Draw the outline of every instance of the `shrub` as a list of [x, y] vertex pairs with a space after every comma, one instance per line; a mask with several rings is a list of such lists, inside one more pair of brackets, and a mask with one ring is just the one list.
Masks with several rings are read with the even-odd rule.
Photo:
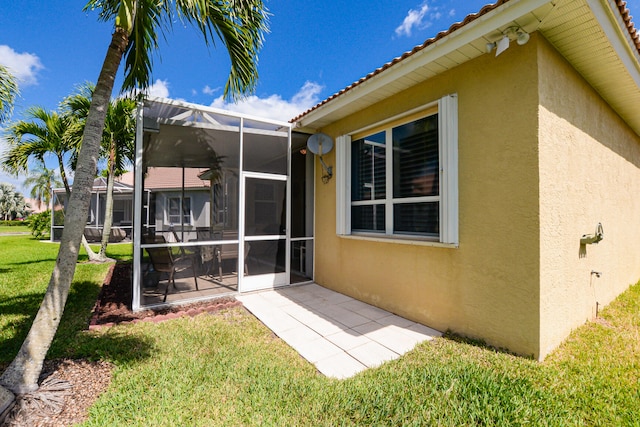
[[39, 239], [43, 237], [49, 233], [51, 224], [51, 211], [47, 210], [38, 214], [31, 215], [30, 220], [28, 225], [31, 231], [33, 236]]

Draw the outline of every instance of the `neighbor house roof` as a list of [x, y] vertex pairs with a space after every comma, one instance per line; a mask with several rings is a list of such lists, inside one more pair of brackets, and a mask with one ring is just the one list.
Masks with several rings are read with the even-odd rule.
[[[133, 192], [133, 186], [125, 182], [118, 178], [114, 180], [114, 193], [129, 192], [129, 193]], [[92, 192], [106, 192], [108, 183], [107, 178], [103, 177], [99, 177], [94, 179], [92, 190]]]
[[[132, 183], [128, 183], [126, 179], [126, 175], [132, 173], [130, 172], [124, 174], [120, 177], [117, 177], [114, 182], [114, 193], [133, 193], [133, 187]], [[103, 177], [98, 177], [94, 179], [92, 186], [92, 193], [102, 193], [106, 192], [107, 186], [107, 178]], [[57, 193], [64, 193], [66, 190], [63, 188], [56, 188], [52, 190]]]
[[477, 13], [468, 15], [463, 21], [453, 24], [448, 30], [443, 31], [338, 92], [291, 120], [299, 129], [313, 132], [340, 118], [358, 111], [445, 71], [486, 53], [486, 44], [498, 40], [506, 29], [514, 26], [519, 27], [530, 33], [539, 31], [640, 135], [640, 115], [636, 114], [640, 99], [640, 39], [624, 0], [619, 0], [500, 0], [494, 4], [486, 5]]
[[[182, 182], [182, 168], [158, 167], [148, 167], [144, 180], [145, 190], [176, 189], [180, 189]], [[205, 168], [184, 168], [184, 185], [185, 189], [209, 188], [209, 181], [200, 179], [198, 176], [209, 169]]]

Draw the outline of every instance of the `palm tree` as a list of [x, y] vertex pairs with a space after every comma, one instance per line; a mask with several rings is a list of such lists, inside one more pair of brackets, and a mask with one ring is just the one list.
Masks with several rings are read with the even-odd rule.
[[11, 74], [5, 66], [0, 65], [0, 124], [8, 120], [12, 113], [15, 100], [19, 92], [15, 77]]
[[67, 194], [71, 192], [65, 166], [65, 157], [77, 149], [77, 144], [69, 136], [69, 130], [73, 123], [70, 117], [54, 112], [48, 111], [41, 107], [37, 106], [28, 109], [24, 114], [26, 119], [13, 123], [8, 129], [8, 135], [6, 139], [10, 147], [2, 162], [3, 169], [15, 174], [22, 172], [28, 172], [28, 164], [31, 159], [36, 159], [40, 164], [44, 164], [46, 155], [50, 154], [56, 157], [60, 171], [61, 178]]
[[107, 165], [108, 175], [104, 225], [99, 257], [106, 260], [106, 251], [113, 219], [113, 190], [115, 178], [126, 172], [127, 165], [133, 164], [135, 153], [135, 116], [136, 102], [131, 99], [120, 98], [110, 104], [106, 119], [103, 143], [102, 147], [107, 158]]
[[216, 38], [220, 39], [229, 53], [231, 69], [225, 88], [225, 96], [234, 98], [254, 89], [257, 79], [257, 54], [262, 44], [264, 33], [267, 29], [267, 12], [262, 0], [90, 0], [85, 9], [99, 9], [99, 20], [115, 22], [115, 29], [109, 44], [104, 62], [97, 81], [85, 127], [76, 170], [72, 195], [68, 205], [59, 253], [45, 296], [31, 328], [17, 355], [0, 378], [0, 384], [17, 393], [36, 391], [38, 377], [62, 315], [75, 270], [82, 233], [89, 208], [92, 184], [108, 107], [117, 71], [124, 55], [125, 61], [123, 90], [148, 89], [152, 64], [151, 55], [158, 47], [158, 36], [170, 28], [173, 22], [179, 20], [195, 26], [200, 32], [206, 44], [213, 43]]
[[[126, 172], [126, 168], [133, 164], [135, 153], [135, 117], [136, 101], [130, 98], [117, 98], [109, 103], [102, 137], [101, 152], [101, 157], [107, 161], [107, 184], [105, 210], [101, 245], [97, 260], [101, 262], [107, 261], [106, 252], [113, 220], [113, 190], [115, 178]], [[80, 134], [84, 129], [84, 124], [89, 111], [91, 100], [95, 86], [91, 84], [85, 84], [79, 88], [78, 92], [63, 101], [63, 108], [78, 119]], [[74, 163], [78, 160], [73, 158]]]
[[15, 191], [15, 187], [13, 185], [6, 183], [0, 183], [0, 218], [7, 220], [15, 219], [17, 217], [22, 217], [26, 215], [28, 206], [27, 205], [22, 194]]
[[[36, 106], [28, 109], [25, 113], [26, 119], [16, 122], [9, 127], [7, 140], [9, 145], [9, 151], [5, 154], [2, 164], [3, 168], [11, 173], [17, 174], [21, 172], [28, 172], [28, 164], [30, 159], [34, 158], [44, 165], [45, 155], [51, 154], [56, 157], [60, 171], [61, 178], [66, 191], [67, 199], [71, 197], [71, 187], [67, 176], [64, 157], [76, 157], [81, 138], [74, 132], [77, 128], [76, 118], [71, 115], [48, 111], [41, 107]], [[94, 253], [82, 234], [81, 242], [91, 260], [98, 260], [98, 255]]]
[[30, 172], [28, 177], [25, 179], [24, 184], [27, 187], [31, 187], [31, 196], [36, 202], [38, 209], [43, 205], [48, 206], [51, 201], [53, 188], [63, 186], [62, 181], [58, 179], [55, 169], [49, 169], [43, 164], [35, 170]]

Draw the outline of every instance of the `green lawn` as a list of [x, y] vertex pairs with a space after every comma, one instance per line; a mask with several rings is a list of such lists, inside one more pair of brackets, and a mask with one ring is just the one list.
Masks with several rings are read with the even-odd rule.
[[[115, 366], [112, 383], [91, 409], [87, 426], [106, 426], [327, 425], [463, 425], [640, 426], [640, 284], [633, 286], [600, 314], [603, 321], [588, 324], [576, 330], [558, 350], [541, 363], [503, 353], [450, 335], [421, 345], [402, 358], [343, 381], [325, 378], [242, 308], [231, 309], [214, 316], [206, 314], [154, 324], [123, 325], [94, 332], [83, 331], [106, 267], [86, 264], [79, 267], [61, 329], [49, 356], [110, 360]], [[0, 238], [0, 361], [10, 361], [42, 296], [55, 255], [55, 245], [36, 242], [25, 236]], [[114, 244], [110, 256], [129, 257], [127, 250]]]
[[0, 234], [5, 233], [29, 233], [32, 231], [25, 225], [12, 226], [4, 225], [0, 225]]

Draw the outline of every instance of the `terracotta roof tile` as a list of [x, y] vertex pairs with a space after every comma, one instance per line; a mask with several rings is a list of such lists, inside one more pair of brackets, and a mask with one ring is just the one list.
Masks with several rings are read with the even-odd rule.
[[[296, 122], [309, 113], [317, 109], [361, 84], [400, 62], [433, 44], [457, 30], [465, 26], [509, 1], [510, 0], [498, 0], [496, 3], [484, 5], [479, 12], [467, 15], [461, 22], [457, 22], [451, 25], [447, 30], [439, 32], [436, 36], [428, 39], [422, 44], [415, 47], [411, 50], [394, 59], [338, 92], [332, 95], [323, 101], [289, 121], [292, 123]], [[624, 0], [616, 0], [616, 3], [633, 41], [640, 54], [640, 36], [636, 30], [629, 11], [626, 6], [627, 2]]]
[[[182, 172], [181, 168], [157, 167], [149, 167], [145, 179], [145, 187], [148, 189], [170, 189], [181, 188]], [[185, 188], [209, 188], [209, 181], [202, 180], [197, 176], [209, 169], [205, 168], [185, 168]], [[118, 181], [133, 186], [134, 182], [134, 171], [129, 171], [119, 177]]]
[[633, 22], [633, 18], [630, 14], [629, 10], [626, 6], [627, 2], [623, 0], [616, 0], [616, 3], [623, 19], [626, 25], [632, 39], [636, 46], [636, 48], [640, 53], [640, 35], [636, 29]]
[[[181, 187], [182, 177], [182, 168], [156, 167], [149, 167], [144, 181], [146, 189], [173, 189]], [[209, 181], [203, 181], [197, 176], [207, 170], [206, 168], [185, 168], [184, 171], [185, 188], [209, 188]]]

